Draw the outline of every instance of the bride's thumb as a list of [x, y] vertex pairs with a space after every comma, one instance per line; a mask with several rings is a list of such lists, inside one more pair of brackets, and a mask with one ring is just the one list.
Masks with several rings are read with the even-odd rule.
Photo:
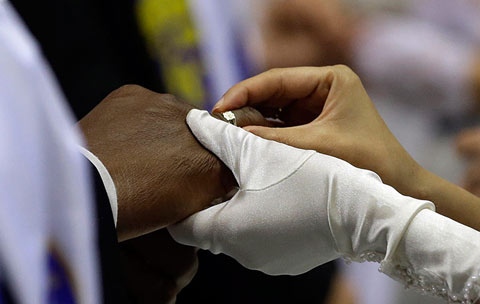
[[299, 144], [295, 138], [299, 135], [297, 130], [294, 128], [276, 128], [260, 126], [247, 126], [242, 128], [243, 129], [257, 136], [261, 137], [265, 139], [274, 141], [282, 143], [300, 148], [303, 148]]
[[303, 125], [299, 126], [282, 128], [276, 128], [260, 126], [247, 126], [242, 128], [245, 130], [264, 139], [278, 142], [301, 149], [311, 150], [315, 150], [318, 152], [331, 155], [332, 145], [336, 144], [334, 139], [332, 142], [332, 132], [326, 129], [318, 128], [312, 129], [311, 125]]

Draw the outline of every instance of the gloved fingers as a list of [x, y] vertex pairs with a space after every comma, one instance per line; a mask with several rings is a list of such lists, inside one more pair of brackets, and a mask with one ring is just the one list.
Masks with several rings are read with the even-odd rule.
[[239, 172], [240, 160], [240, 155], [243, 143], [247, 137], [254, 136], [244, 130], [223, 121], [213, 118], [207, 111], [203, 111], [193, 109], [188, 114], [186, 119], [187, 123], [195, 137], [199, 140], [201, 144], [222, 160], [227, 167], [231, 170], [240, 186], [240, 176]]
[[214, 118], [207, 112], [193, 109], [187, 114], [187, 123], [195, 137], [199, 140], [202, 145], [218, 156], [233, 173], [241, 189], [262, 189], [286, 177], [299, 167], [314, 152], [297, 149], [283, 144], [263, 139], [240, 128]]
[[219, 214], [229, 201], [227, 201], [191, 215], [191, 216], [180, 222], [167, 227], [168, 231], [175, 241], [181, 244], [195, 247], [207, 250], [213, 246], [212, 241], [214, 226], [218, 220]]

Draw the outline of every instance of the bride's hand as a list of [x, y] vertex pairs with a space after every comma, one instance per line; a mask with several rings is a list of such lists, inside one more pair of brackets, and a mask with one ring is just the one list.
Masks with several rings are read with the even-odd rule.
[[476, 299], [480, 291], [478, 277], [480, 254], [480, 233], [426, 209], [433, 209], [433, 204], [401, 195], [391, 187], [381, 183], [377, 175], [370, 171], [358, 169], [339, 159], [309, 150], [302, 150], [273, 141], [263, 139], [225, 122], [214, 119], [205, 111], [191, 110], [187, 116], [187, 122], [193, 134], [202, 145], [216, 155], [232, 172], [240, 189], [230, 200], [196, 213], [183, 221], [168, 228], [174, 239], [183, 244], [207, 249], [215, 253], [224, 253], [234, 258], [244, 266], [274, 275], [287, 274], [299, 274], [340, 256], [356, 261], [367, 260], [381, 262], [381, 271], [411, 287], [423, 288], [424, 292], [440, 295], [453, 301], [460, 299], [467, 301]]
[[232, 172], [239, 186], [238, 192], [229, 200], [197, 213], [168, 229], [177, 242], [209, 250], [215, 253], [224, 253], [233, 257], [247, 268], [260, 270], [270, 274], [298, 274], [341, 256], [360, 261], [363, 252], [379, 252], [378, 258], [390, 261], [398, 243], [410, 222], [421, 209], [434, 207], [430, 202], [417, 200], [400, 194], [391, 187], [384, 185], [376, 174], [356, 168], [344, 161], [314, 151], [299, 149], [276, 142], [263, 139], [230, 124], [214, 119], [206, 111], [192, 110], [187, 116], [187, 123], [197, 140], [220, 159]]
[[343, 159], [358, 167], [371, 170], [379, 174], [384, 182], [394, 187], [403, 194], [415, 197], [421, 196], [418, 179], [421, 168], [397, 141], [376, 110], [357, 75], [346, 66], [332, 66], [328, 67], [305, 67], [282, 69], [274, 69], [241, 82], [230, 89], [214, 109], [214, 112], [221, 112], [246, 106], [256, 107], [266, 116], [276, 116], [286, 124], [281, 128], [272, 128], [257, 126], [249, 126], [244, 128], [261, 137], [285, 143], [303, 149], [310, 149]]
[[266, 116], [278, 118], [284, 122], [283, 128], [273, 128], [257, 126], [249, 126], [244, 128], [261, 137], [281, 142], [300, 148], [313, 150], [343, 159], [358, 167], [374, 171], [382, 178], [383, 182], [396, 188], [400, 193], [417, 198], [429, 200], [436, 204], [438, 212], [475, 229], [480, 230], [480, 199], [455, 185], [450, 183], [422, 168], [405, 150], [390, 131], [376, 110], [357, 75], [346, 66], [332, 66], [328, 67], [303, 67], [283, 69], [274, 69], [241, 82], [230, 89], [216, 106], [213, 111], [220, 112], [240, 108], [248, 105], [257, 108]]

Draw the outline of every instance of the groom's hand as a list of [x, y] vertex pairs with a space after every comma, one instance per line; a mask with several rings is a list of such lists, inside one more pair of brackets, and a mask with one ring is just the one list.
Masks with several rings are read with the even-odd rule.
[[125, 274], [123, 280], [125, 283], [126, 292], [131, 303], [175, 303], [176, 296], [193, 278], [196, 272], [198, 265], [198, 261], [196, 253], [197, 249], [193, 247], [181, 245], [174, 241], [166, 229], [162, 229], [143, 236], [120, 243], [120, 260]]
[[79, 122], [87, 141], [88, 149], [102, 161], [111, 175], [117, 190], [118, 202], [118, 217], [117, 230], [119, 239], [124, 240], [150, 232], [181, 220], [189, 215], [205, 208], [215, 199], [224, 196], [236, 185], [230, 172], [218, 158], [202, 147], [192, 135], [185, 122], [186, 113], [193, 107], [185, 103], [179, 102], [174, 96], [156, 93], [136, 85], [128, 85], [113, 91], [95, 108]]

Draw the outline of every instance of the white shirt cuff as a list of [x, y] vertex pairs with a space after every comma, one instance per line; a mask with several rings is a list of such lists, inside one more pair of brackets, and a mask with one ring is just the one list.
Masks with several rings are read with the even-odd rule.
[[111, 176], [106, 168], [102, 162], [92, 153], [83, 147], [79, 147], [80, 151], [95, 167], [100, 175], [101, 178], [108, 196], [113, 216], [115, 227], [117, 226], [118, 208], [117, 194], [115, 185]]

